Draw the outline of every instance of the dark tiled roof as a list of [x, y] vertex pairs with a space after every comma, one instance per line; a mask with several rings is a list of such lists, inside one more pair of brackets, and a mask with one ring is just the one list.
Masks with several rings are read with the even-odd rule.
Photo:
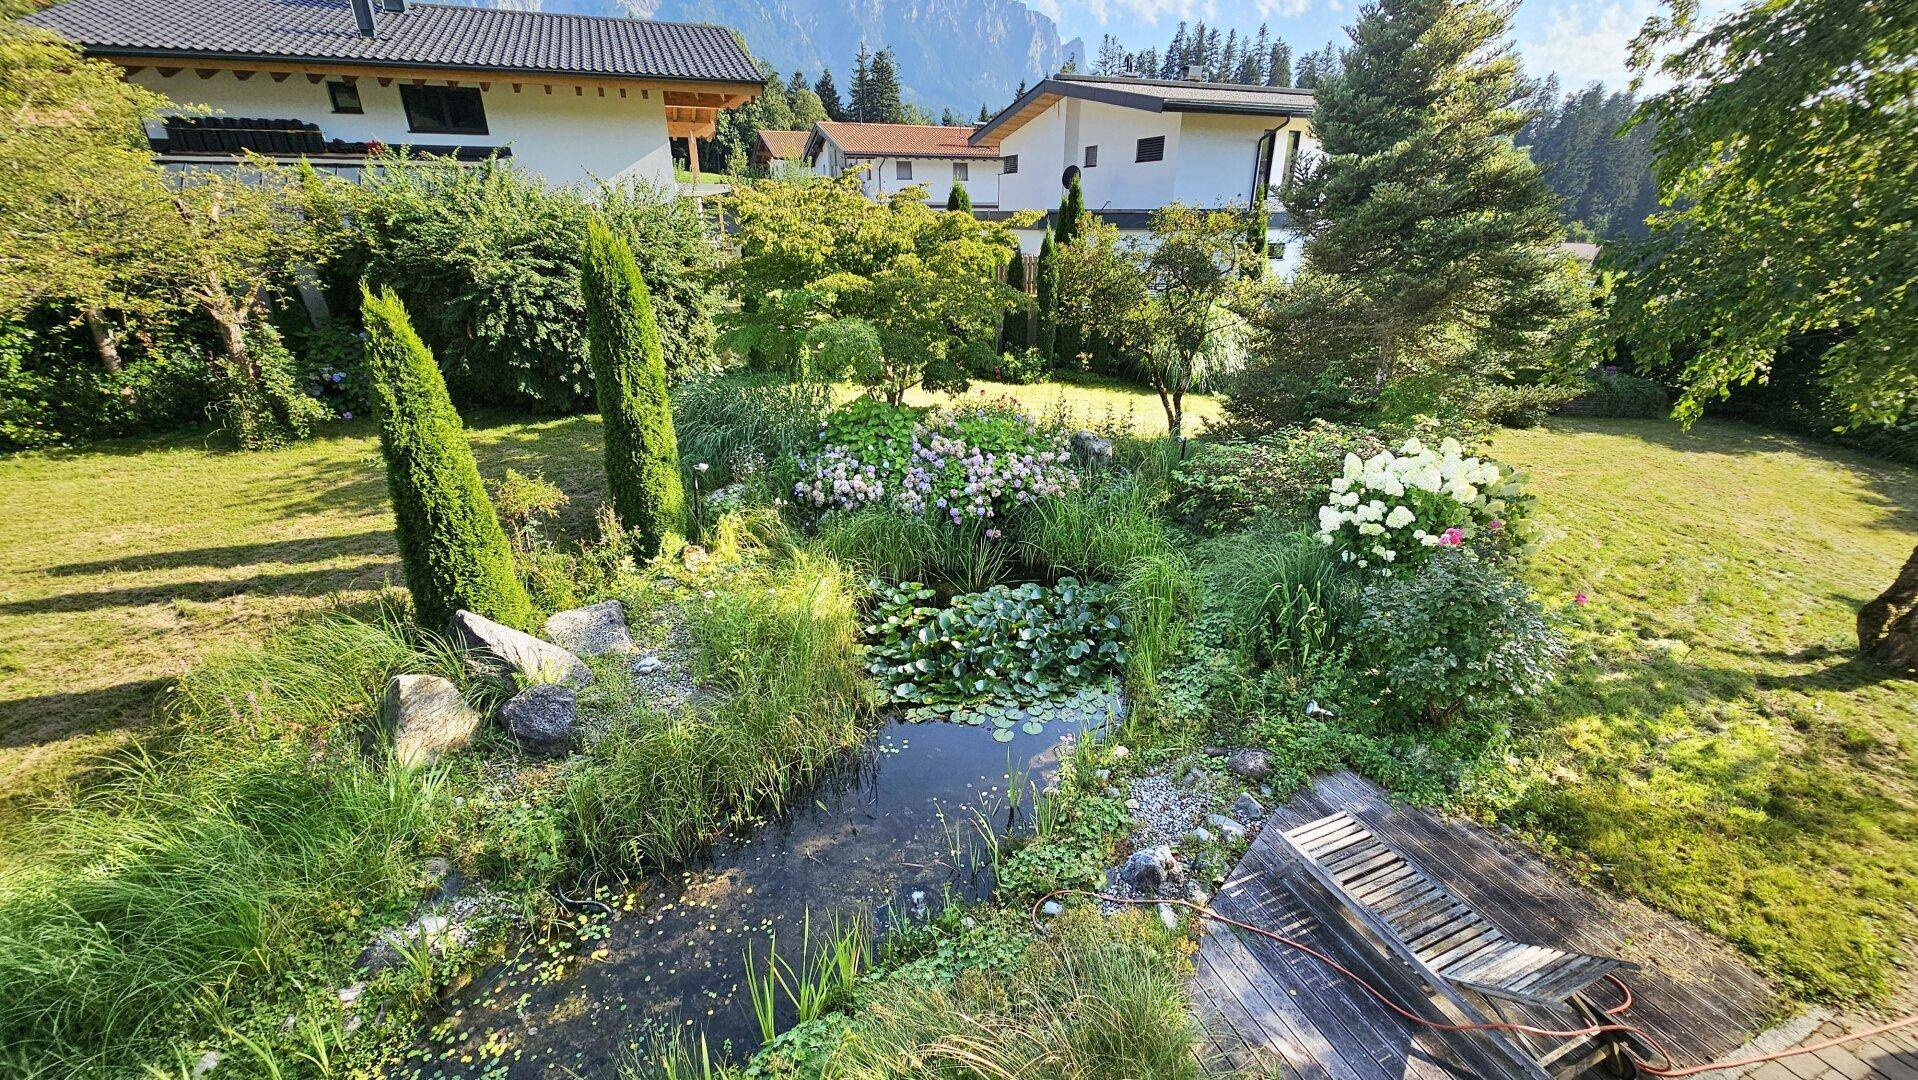
[[996, 148], [969, 145], [968, 138], [975, 129], [970, 126], [952, 126], [820, 121], [815, 124], [815, 133], [831, 139], [848, 155], [861, 156], [989, 159], [999, 156]]
[[296, 60], [473, 70], [760, 83], [760, 70], [730, 30], [715, 26], [408, 2], [403, 12], [384, 11], [375, 0], [375, 37], [359, 36], [348, 0], [68, 0], [22, 20], [61, 34], [95, 54], [213, 59]]

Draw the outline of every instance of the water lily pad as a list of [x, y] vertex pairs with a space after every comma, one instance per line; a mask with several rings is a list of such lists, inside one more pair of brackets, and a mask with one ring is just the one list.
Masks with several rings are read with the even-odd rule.
[[995, 730], [993, 734], [994, 741], [1003, 742], [1010, 742], [1014, 737], [1014, 731], [1009, 727], [1002, 727]]
[[1044, 730], [1044, 725], [1038, 721], [1028, 720], [1022, 726], [1021, 730], [1030, 735], [1036, 735], [1041, 734]]

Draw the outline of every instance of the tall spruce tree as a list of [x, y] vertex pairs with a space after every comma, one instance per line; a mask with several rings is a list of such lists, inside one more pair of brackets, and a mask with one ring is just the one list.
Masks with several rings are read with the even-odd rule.
[[362, 287], [364, 359], [377, 415], [404, 576], [414, 602], [416, 622], [439, 631], [460, 608], [511, 626], [528, 628], [535, 618], [533, 604], [516, 574], [508, 540], [489, 501], [462, 424], [433, 355], [416, 334], [406, 310], [389, 287], [373, 292]]
[[1335, 277], [1361, 298], [1380, 389], [1391, 383], [1407, 350], [1427, 345], [1443, 330], [1462, 327], [1484, 346], [1516, 348], [1565, 313], [1566, 296], [1555, 281], [1564, 234], [1556, 197], [1513, 138], [1525, 121], [1525, 89], [1507, 39], [1509, 8], [1492, 0], [1379, 0], [1358, 19], [1342, 70], [1319, 84], [1314, 118], [1323, 156], [1305, 168], [1284, 195], [1291, 220], [1305, 236], [1308, 267]]
[[870, 107], [869, 121], [884, 123], [909, 123], [909, 117], [902, 99], [902, 88], [895, 56], [890, 48], [883, 48], [873, 56], [868, 72]]
[[863, 40], [855, 57], [853, 76], [847, 105], [848, 119], [854, 122], [870, 122], [874, 120], [871, 79], [872, 55]]
[[602, 420], [607, 479], [615, 511], [641, 558], [655, 555], [667, 534], [679, 526], [683, 509], [683, 493], [675, 431], [667, 391], [664, 359], [650, 296], [627, 242], [598, 221], [590, 224], [581, 269], [581, 292], [585, 302], [588, 359], [593, 370]]
[[822, 69], [822, 74], [814, 85], [814, 91], [818, 97], [828, 119], [835, 121], [844, 121], [846, 117], [846, 110], [829, 69]]
[[1291, 49], [1284, 41], [1276, 41], [1271, 45], [1267, 64], [1266, 85], [1287, 87], [1294, 85], [1291, 67]]

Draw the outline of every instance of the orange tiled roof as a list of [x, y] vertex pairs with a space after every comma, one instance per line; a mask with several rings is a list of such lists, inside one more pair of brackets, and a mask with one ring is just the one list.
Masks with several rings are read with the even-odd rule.
[[974, 130], [972, 126], [915, 125], [821, 121], [815, 125], [816, 131], [831, 139], [849, 156], [886, 157], [923, 157], [992, 159], [1000, 156], [997, 147], [972, 146], [967, 140]]
[[810, 132], [795, 130], [762, 130], [757, 133], [773, 159], [781, 159], [798, 158], [803, 154]]

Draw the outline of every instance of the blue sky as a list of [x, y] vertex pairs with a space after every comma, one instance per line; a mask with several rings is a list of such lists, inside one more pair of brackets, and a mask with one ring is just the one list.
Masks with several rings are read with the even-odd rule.
[[[1133, 51], [1148, 45], [1162, 49], [1180, 20], [1201, 21], [1227, 29], [1254, 30], [1262, 20], [1293, 47], [1295, 53], [1318, 49], [1330, 40], [1345, 41], [1341, 30], [1355, 18], [1361, 0], [1024, 0], [1029, 6], [1047, 13], [1059, 24], [1061, 40], [1084, 37], [1089, 55], [1095, 57], [1102, 34], [1116, 34]], [[1529, 73], [1557, 72], [1568, 90], [1598, 79], [1613, 87], [1623, 87], [1631, 76], [1626, 64], [1626, 46], [1645, 20], [1660, 11], [1658, 0], [1523, 0], [1514, 23], [1514, 36]]]

